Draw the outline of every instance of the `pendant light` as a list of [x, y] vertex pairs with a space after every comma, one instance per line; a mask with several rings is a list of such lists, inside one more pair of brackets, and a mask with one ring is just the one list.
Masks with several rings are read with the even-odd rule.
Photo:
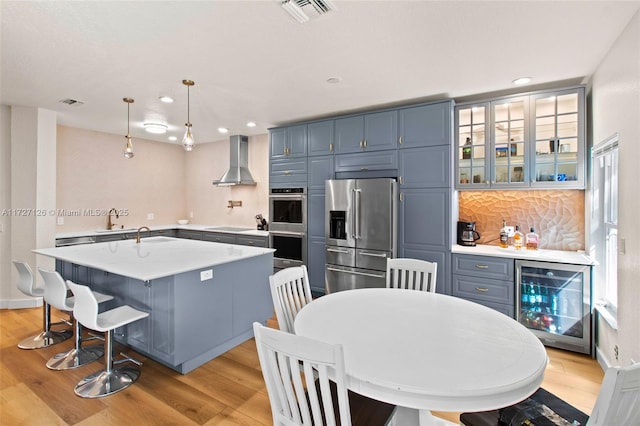
[[194, 147], [194, 139], [191, 130], [192, 125], [190, 122], [190, 104], [189, 91], [190, 87], [194, 85], [194, 81], [190, 80], [183, 80], [182, 83], [187, 86], [188, 94], [188, 114], [187, 123], [185, 124], [186, 128], [185, 134], [183, 138], [182, 145], [186, 151], [192, 151]]
[[127, 134], [125, 137], [127, 140], [125, 147], [124, 153], [124, 157], [127, 159], [133, 158], [134, 156], [130, 132], [129, 133], [130, 115], [129, 117], [130, 104], [134, 102], [134, 99], [130, 98], [123, 98], [123, 101], [127, 103]]

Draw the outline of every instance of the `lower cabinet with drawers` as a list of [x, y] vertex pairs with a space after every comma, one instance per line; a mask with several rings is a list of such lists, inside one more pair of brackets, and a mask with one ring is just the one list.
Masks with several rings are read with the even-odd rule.
[[515, 304], [514, 259], [474, 255], [452, 254], [452, 295], [481, 304], [501, 312], [510, 317], [515, 318]]

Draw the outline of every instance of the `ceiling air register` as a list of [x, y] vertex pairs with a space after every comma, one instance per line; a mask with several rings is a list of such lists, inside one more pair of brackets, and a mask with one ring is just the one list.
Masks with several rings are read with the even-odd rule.
[[285, 10], [295, 19], [300, 23], [304, 23], [336, 9], [336, 7], [328, 0], [279, 0], [281, 7]]

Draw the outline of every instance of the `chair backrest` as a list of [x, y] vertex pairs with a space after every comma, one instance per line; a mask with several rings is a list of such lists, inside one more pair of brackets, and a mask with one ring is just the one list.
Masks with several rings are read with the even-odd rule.
[[16, 268], [18, 272], [18, 277], [17, 288], [23, 293], [28, 296], [37, 296], [34, 292], [34, 277], [31, 269], [27, 263], [22, 261], [17, 261], [12, 261]]
[[417, 259], [401, 258], [394, 258], [392, 259], [387, 259], [386, 284], [386, 288], [399, 288], [435, 292], [436, 288], [437, 270], [437, 263], [433, 262], [429, 262]]
[[[342, 346], [329, 344], [293, 334], [265, 327], [255, 321], [253, 325], [260, 363], [270, 401], [274, 425], [334, 425], [338, 423], [335, 415], [339, 413], [340, 425], [351, 426], [351, 418], [348, 395], [345, 380], [344, 358]], [[329, 371], [334, 372], [330, 380], [335, 383], [338, 403], [338, 413], [334, 411], [330, 387]]]
[[75, 318], [81, 325], [92, 330], [103, 332], [107, 331], [108, 329], [99, 326], [97, 322], [98, 314], [98, 303], [94, 294], [88, 286], [76, 284], [69, 280], [66, 280], [67, 285], [73, 293], [75, 298], [73, 312]]
[[47, 303], [57, 309], [65, 311], [73, 311], [73, 303], [68, 303], [67, 300], [68, 299], [67, 294], [68, 289], [62, 277], [58, 272], [37, 268], [44, 280], [45, 287], [44, 298]]
[[281, 270], [269, 277], [271, 292], [275, 310], [280, 330], [292, 333], [294, 332], [294, 320], [298, 312], [306, 305], [312, 301], [312, 297], [310, 287], [306, 266], [292, 267]]
[[599, 394], [591, 414], [587, 422], [587, 426], [633, 425], [640, 425], [640, 362], [633, 365], [625, 367], [613, 367], [608, 369], [605, 374]]

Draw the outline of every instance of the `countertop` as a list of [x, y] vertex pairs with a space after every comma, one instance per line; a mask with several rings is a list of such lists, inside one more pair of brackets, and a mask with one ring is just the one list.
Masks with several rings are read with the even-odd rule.
[[32, 252], [79, 265], [98, 269], [108, 272], [144, 281], [160, 278], [271, 253], [275, 249], [174, 238], [160, 236], [154, 237], [142, 238], [139, 244], [134, 239], [54, 248], [36, 249]]
[[530, 250], [524, 249], [516, 250], [512, 247], [504, 248], [492, 245], [479, 245], [472, 247], [456, 245], [452, 246], [452, 253], [457, 254], [466, 254], [499, 257], [527, 260], [584, 265], [595, 265], [596, 263], [587, 253], [580, 251], [572, 251], [550, 250], [541, 249], [537, 250]]
[[[270, 233], [267, 231], [262, 231], [255, 229], [255, 225], [252, 227], [212, 225], [206, 225], [192, 224], [182, 225], [177, 224], [173, 225], [148, 226], [152, 231], [178, 229], [198, 231], [229, 233], [240, 235], [268, 237]], [[70, 238], [90, 236], [110, 235], [115, 234], [136, 232], [138, 228], [127, 228], [123, 229], [115, 229], [110, 231], [105, 229], [103, 229], [76, 231], [56, 234], [56, 239], [65, 238]], [[226, 230], [220, 228], [230, 228], [232, 227], [240, 229], [245, 228], [253, 228], [251, 229], [242, 231], [238, 230]]]

